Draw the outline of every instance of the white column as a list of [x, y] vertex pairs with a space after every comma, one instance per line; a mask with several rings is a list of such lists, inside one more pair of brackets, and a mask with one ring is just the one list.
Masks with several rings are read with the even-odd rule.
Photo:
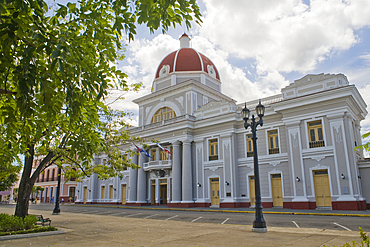
[[191, 159], [191, 142], [190, 140], [186, 140], [184, 141], [183, 142], [183, 152], [182, 173], [182, 203], [193, 203], [192, 188], [192, 169], [191, 164], [192, 166]]
[[[128, 196], [129, 198], [128, 202], [135, 202], [137, 199], [137, 183], [138, 169], [134, 168], [129, 168], [129, 187]], [[132, 163], [135, 163], [133, 164], [138, 165], [138, 157], [137, 155], [133, 155], [135, 156], [131, 157]]]
[[181, 174], [182, 170], [181, 165], [181, 159], [182, 161], [181, 155], [181, 151], [180, 147], [181, 143], [180, 141], [175, 141], [177, 142], [172, 143], [173, 147], [173, 155], [172, 159], [173, 163], [172, 170], [172, 203], [178, 203], [180, 202], [182, 197], [181, 194], [181, 181], [182, 183]]
[[144, 163], [147, 162], [147, 157], [142, 154], [140, 154], [139, 157], [139, 164], [138, 164], [141, 168], [142, 169], [138, 169], [137, 189], [137, 203], [147, 203], [146, 194], [147, 184], [146, 173], [143, 169], [144, 167]]

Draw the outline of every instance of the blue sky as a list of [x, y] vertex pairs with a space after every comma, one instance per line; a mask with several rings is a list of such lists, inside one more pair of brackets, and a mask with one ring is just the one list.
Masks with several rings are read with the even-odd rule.
[[[172, 28], [166, 35], [162, 35], [160, 30], [151, 35], [146, 27], [140, 26], [134, 41], [127, 44], [126, 60], [119, 62], [119, 66], [129, 75], [128, 83], [142, 82], [146, 88], [137, 93], [130, 93], [126, 95], [126, 99], [115, 102], [114, 108], [132, 111], [135, 115], [131, 124], [136, 124], [138, 108], [131, 100], [150, 93], [151, 86], [157, 66], [166, 55], [180, 47], [178, 39], [184, 31], [192, 37], [191, 46], [208, 57], [213, 61], [220, 73], [223, 93], [235, 99], [238, 103], [272, 95], [279, 94], [282, 88], [307, 74], [329, 73], [334, 74], [342, 73], [346, 75], [351, 84], [355, 84], [366, 102], [370, 105], [370, 0], [315, 0], [311, 1], [305, 0], [266, 0], [262, 1], [248, 0], [197, 0], [203, 15], [203, 22], [202, 27], [194, 24], [191, 30], [187, 30], [183, 27]], [[370, 131], [370, 116], [362, 122], [362, 132]]]

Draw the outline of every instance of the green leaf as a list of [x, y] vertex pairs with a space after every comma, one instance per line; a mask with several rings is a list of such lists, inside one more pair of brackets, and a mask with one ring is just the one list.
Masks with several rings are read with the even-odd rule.
[[60, 54], [60, 50], [54, 50], [51, 55], [51, 58], [57, 58]]

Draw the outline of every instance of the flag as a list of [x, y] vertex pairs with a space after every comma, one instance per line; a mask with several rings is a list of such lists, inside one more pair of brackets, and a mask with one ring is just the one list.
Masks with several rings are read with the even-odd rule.
[[138, 147], [138, 146], [134, 144], [134, 145], [140, 153], [142, 153], [146, 156], [150, 158], [152, 158], [146, 151], [141, 148]]
[[161, 150], [166, 152], [167, 153], [172, 156], [172, 153], [166, 148], [165, 148], [158, 143], [157, 144]]

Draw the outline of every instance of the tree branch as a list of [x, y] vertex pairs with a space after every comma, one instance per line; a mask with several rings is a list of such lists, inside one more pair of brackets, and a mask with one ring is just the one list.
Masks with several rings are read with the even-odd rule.
[[0, 94], [1, 94], [16, 95], [18, 93], [16, 92], [10, 91], [6, 89], [0, 89]]
[[37, 177], [45, 167], [55, 155], [51, 150], [44, 158], [34, 172], [31, 178], [32, 181], [35, 181]]
[[85, 175], [86, 176], [88, 176], [84, 169], [83, 168], [78, 162], [67, 156], [64, 157], [66, 158], [72, 162], [73, 163], [77, 165], [82, 171]]

